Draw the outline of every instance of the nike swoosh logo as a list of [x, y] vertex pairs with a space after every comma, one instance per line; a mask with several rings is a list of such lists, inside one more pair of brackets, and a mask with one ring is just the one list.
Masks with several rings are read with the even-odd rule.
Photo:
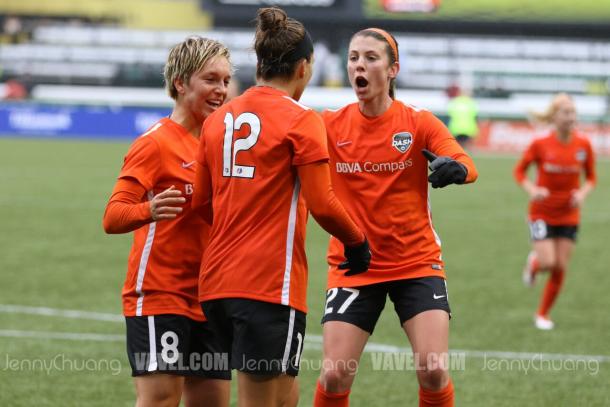
[[192, 161], [188, 163], [184, 162], [182, 162], [182, 168], [188, 168], [195, 164], [196, 161]]
[[345, 141], [337, 141], [336, 145], [338, 146], [336, 147], [343, 147], [352, 144], [352, 142], [351, 140], [347, 140]]
[[433, 299], [437, 300], [438, 299], [443, 298], [446, 296], [444, 295], [438, 295], [438, 296], [435, 294], [433, 294]]

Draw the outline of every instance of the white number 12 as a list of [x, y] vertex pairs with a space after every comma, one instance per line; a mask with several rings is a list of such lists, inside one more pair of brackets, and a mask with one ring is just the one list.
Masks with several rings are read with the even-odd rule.
[[[231, 113], [227, 112], [224, 119], [225, 127], [225, 131], [223, 147], [223, 177], [254, 178], [255, 166], [244, 166], [236, 164], [236, 157], [238, 152], [249, 150], [257, 143], [261, 128], [260, 120], [254, 113], [242, 113], [235, 120]], [[250, 128], [250, 134], [245, 138], [240, 138], [233, 141], [234, 132], [240, 130], [243, 124], [248, 124]]]

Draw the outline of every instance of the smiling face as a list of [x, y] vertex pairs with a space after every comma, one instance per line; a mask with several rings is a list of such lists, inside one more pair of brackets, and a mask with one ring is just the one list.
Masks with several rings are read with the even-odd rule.
[[176, 104], [181, 106], [193, 116], [197, 121], [202, 123], [208, 116], [222, 105], [226, 98], [229, 84], [231, 77], [231, 67], [229, 62], [225, 56], [219, 56], [209, 61], [203, 68], [192, 74], [188, 81], [185, 82], [180, 79], [175, 79], [175, 84], [178, 94]]
[[357, 35], [351, 39], [348, 54], [348, 62], [347, 64], [348, 76], [350, 83], [360, 101], [369, 101], [378, 98], [387, 96], [389, 93], [391, 79], [395, 78], [398, 72], [398, 63], [391, 64], [387, 51], [387, 43], [370, 36], [364, 35]]

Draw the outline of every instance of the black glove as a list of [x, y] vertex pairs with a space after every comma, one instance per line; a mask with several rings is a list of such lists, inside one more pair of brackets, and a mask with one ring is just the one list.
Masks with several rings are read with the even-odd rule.
[[344, 254], [347, 260], [339, 264], [338, 269], [348, 269], [344, 276], [350, 276], [360, 274], [366, 272], [369, 268], [371, 257], [371, 253], [368, 241], [365, 236], [365, 239], [363, 243], [357, 246], [344, 246]]
[[450, 184], [462, 184], [465, 182], [467, 175], [467, 169], [459, 162], [449, 157], [445, 156], [438, 157], [427, 149], [421, 149], [422, 153], [430, 163], [428, 168], [433, 172], [429, 175], [428, 180], [431, 184], [433, 188], [442, 188]]

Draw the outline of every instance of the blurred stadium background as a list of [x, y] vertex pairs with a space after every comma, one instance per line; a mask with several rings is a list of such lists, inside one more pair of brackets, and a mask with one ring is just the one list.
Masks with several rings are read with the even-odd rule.
[[[476, 185], [433, 192], [434, 219], [442, 237], [454, 311], [451, 344], [457, 359], [454, 373], [458, 406], [610, 406], [610, 320], [607, 314], [608, 261], [610, 118], [610, 0], [533, 2], [524, 0], [55, 0], [0, 0], [0, 351], [0, 406], [81, 406], [132, 405], [134, 398], [124, 347], [119, 298], [131, 236], [104, 236], [100, 224], [105, 203], [130, 141], [169, 111], [171, 100], [164, 94], [161, 72], [169, 47], [193, 33], [216, 38], [230, 47], [242, 90], [253, 83], [255, 57], [252, 48], [254, 14], [259, 6], [279, 4], [308, 27], [316, 43], [315, 75], [302, 100], [317, 109], [338, 107], [355, 100], [344, 75], [346, 45], [352, 32], [371, 26], [385, 27], [397, 37], [401, 58], [398, 98], [426, 108], [446, 120], [448, 95], [456, 87], [470, 90], [479, 106], [480, 133], [472, 150], [481, 175]], [[520, 285], [520, 271], [529, 247], [524, 219], [527, 200], [510, 178], [517, 153], [536, 135], [546, 130], [527, 121], [529, 110], [544, 110], [552, 95], [560, 90], [574, 95], [583, 130], [591, 139], [598, 156], [599, 185], [585, 206], [581, 234], [564, 293], [554, 311], [557, 327], [553, 332], [535, 332], [531, 319], [541, 289], [527, 290]], [[352, 395], [352, 406], [416, 405], [415, 373], [401, 363], [409, 347], [388, 307], [366, 354]], [[323, 305], [325, 235], [312, 224], [308, 242], [311, 272], [309, 325], [300, 405], [310, 405], [320, 354], [320, 317]]]

